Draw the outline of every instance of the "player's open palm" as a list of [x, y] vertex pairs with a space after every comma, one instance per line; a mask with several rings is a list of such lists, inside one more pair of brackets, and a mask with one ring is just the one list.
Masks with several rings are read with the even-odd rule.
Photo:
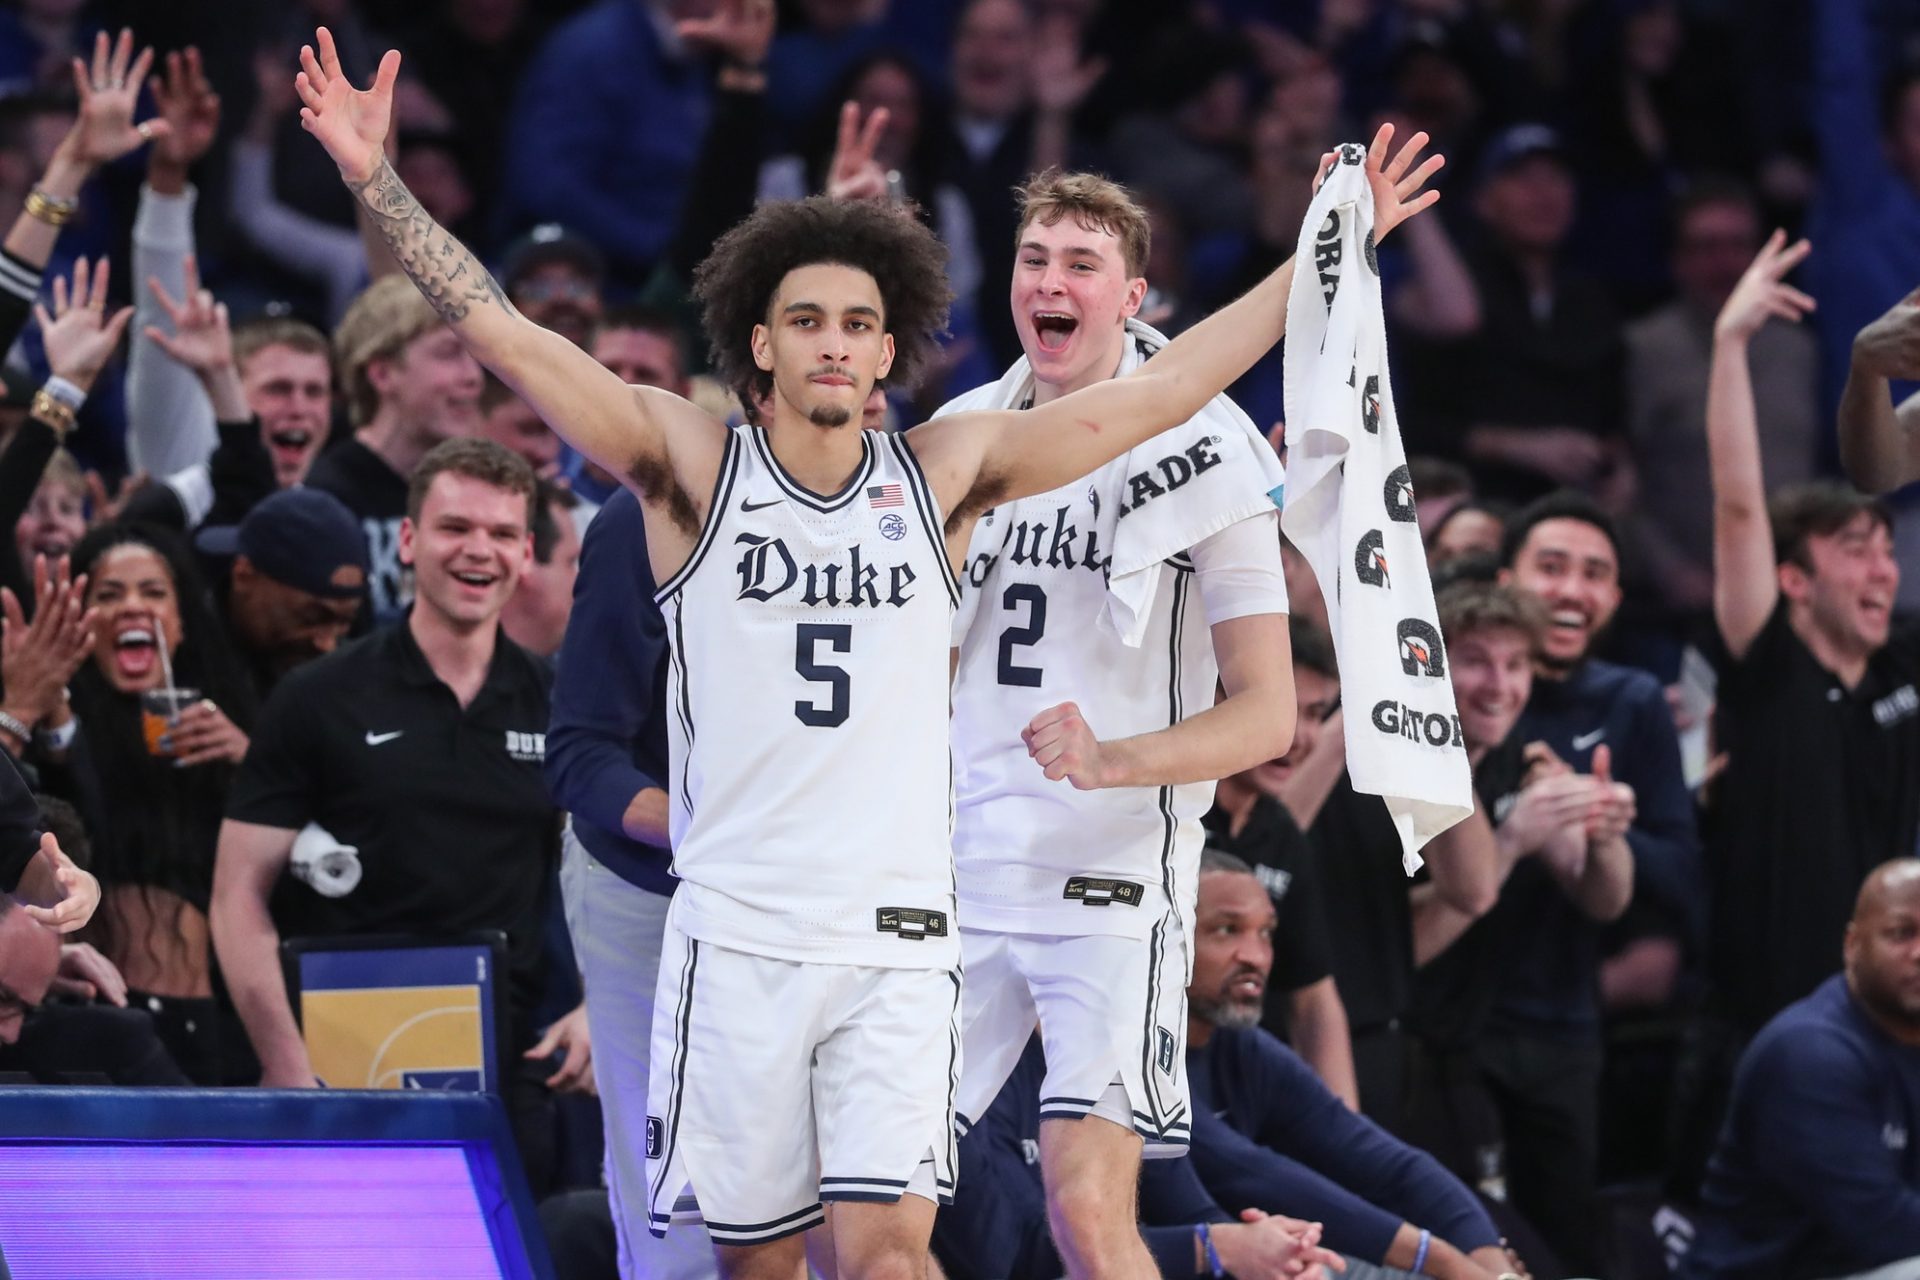
[[1021, 734], [1032, 758], [1050, 781], [1069, 780], [1076, 789], [1089, 790], [1106, 786], [1104, 751], [1101, 744], [1074, 703], [1068, 702], [1046, 709], [1036, 715]]
[[1421, 160], [1420, 155], [1430, 140], [1425, 131], [1417, 131], [1390, 157], [1395, 128], [1389, 123], [1383, 123], [1369, 146], [1364, 169], [1374, 198], [1374, 237], [1376, 242], [1383, 240], [1398, 225], [1433, 205], [1441, 198], [1437, 190], [1426, 189], [1426, 183], [1445, 163], [1444, 157], [1436, 153]]
[[303, 105], [300, 114], [303, 127], [318, 139], [349, 182], [365, 182], [377, 171], [384, 157], [384, 145], [392, 110], [394, 87], [401, 61], [398, 51], [389, 49], [378, 66], [372, 87], [366, 90], [355, 89], [344, 74], [331, 32], [323, 26], [316, 30], [316, 46], [303, 46], [300, 52], [301, 70], [295, 78], [295, 89]]
[[1749, 340], [1772, 316], [1796, 322], [1816, 306], [1811, 296], [1785, 283], [1784, 279], [1810, 252], [1810, 242], [1803, 239], [1789, 247], [1784, 230], [1776, 229], [1741, 278], [1723, 306], [1715, 325], [1716, 337], [1741, 341]]

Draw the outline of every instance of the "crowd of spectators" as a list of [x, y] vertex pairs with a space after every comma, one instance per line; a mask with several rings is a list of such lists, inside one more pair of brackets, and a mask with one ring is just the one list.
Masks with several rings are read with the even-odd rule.
[[[1344, 707], [1319, 584], [1288, 549], [1298, 730], [1288, 756], [1220, 782], [1203, 873], [1192, 987], [1194, 1158], [1148, 1169], [1141, 1222], [1166, 1274], [1281, 1275], [1266, 1214], [1314, 1219], [1354, 1274], [1835, 1277], [1920, 1254], [1920, 895], [1910, 859], [1920, 848], [1920, 635], [1898, 612], [1920, 599], [1899, 487], [1919, 477], [1920, 119], [1920, 9], [1875, 0], [295, 0], [238, 6], [11, 0], [0, 17], [0, 289], [0, 752], [39, 797], [38, 818], [6, 805], [0, 905], [0, 1079], [131, 1084], [314, 1085], [276, 954], [291, 936], [505, 932], [514, 1073], [500, 1086], [565, 1275], [611, 1276], [619, 1253], [599, 1180], [593, 1048], [645, 1061], [645, 1022], [588, 1014], [580, 983], [650, 1002], [667, 873], [661, 635], [635, 503], [478, 364], [389, 258], [296, 114], [295, 53], [324, 23], [358, 84], [390, 46], [403, 50], [391, 158], [424, 209], [488, 261], [513, 304], [631, 382], [667, 388], [741, 421], [690, 339], [694, 266], [753, 203], [822, 193], [905, 205], [944, 241], [957, 303], [940, 362], [916, 393], [874, 398], [868, 427], [908, 426], [1021, 356], [1004, 290], [1015, 268], [1015, 185], [1047, 166], [1096, 169], [1127, 183], [1154, 216], [1145, 320], [1177, 332], [1293, 252], [1321, 153], [1386, 121], [1436, 139], [1444, 200], [1380, 251], [1393, 372], [1477, 806], [1408, 879], [1387, 810], [1346, 776], [1346, 734], [1398, 731], [1379, 707]], [[1058, 1277], [1039, 1189], [1031, 1061], [962, 1145], [962, 1188], [934, 1243], [954, 1276]], [[1233, 393], [1280, 441], [1284, 389], [1278, 348]], [[637, 1133], [644, 1094], [609, 1066], [608, 1133]], [[53, 903], [98, 896], [83, 931]]]

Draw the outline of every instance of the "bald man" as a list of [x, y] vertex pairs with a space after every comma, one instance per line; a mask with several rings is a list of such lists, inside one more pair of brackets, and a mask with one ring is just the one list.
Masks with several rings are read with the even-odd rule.
[[1845, 1277], [1855, 1280], [1909, 1280], [1920, 1275], [1920, 859], [1900, 858], [1876, 867], [1863, 885], [1844, 938], [1844, 971], [1774, 1018], [1756, 1037], [1740, 1063], [1730, 1110], [1704, 1186], [1699, 1235], [1682, 1268], [1683, 1277], [1758, 1280]]

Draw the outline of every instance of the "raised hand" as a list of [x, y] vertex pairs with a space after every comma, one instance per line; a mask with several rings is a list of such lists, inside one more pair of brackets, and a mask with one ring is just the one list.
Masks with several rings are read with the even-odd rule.
[[850, 100], [842, 105], [835, 147], [829, 166], [825, 193], [832, 198], [851, 200], [887, 198], [888, 192], [887, 173], [874, 157], [879, 141], [889, 121], [887, 108], [875, 108], [863, 123], [860, 118], [860, 104]]
[[88, 469], [83, 476], [89, 497], [89, 528], [116, 521], [132, 497], [152, 480], [145, 471], [135, 471], [123, 477], [114, 491], [110, 492], [103, 477], [96, 470]]
[[77, 56], [71, 62], [79, 103], [75, 124], [60, 146], [76, 161], [90, 169], [111, 162], [148, 141], [166, 138], [173, 128], [165, 118], [154, 118], [135, 125], [133, 117], [141, 87], [154, 58], [151, 47], [143, 50], [134, 58], [132, 30], [124, 28], [112, 44], [104, 31], [97, 35], [90, 66]]
[[37, 302], [33, 311], [40, 326], [50, 371], [87, 391], [118, 345], [134, 310], [129, 305], [108, 318], [106, 306], [110, 269], [109, 259], [103, 256], [90, 265], [84, 257], [75, 262], [70, 291], [66, 279], [56, 276], [52, 279], [52, 312]]
[[765, 62], [775, 31], [775, 0], [722, 0], [708, 17], [682, 19], [676, 23], [676, 33], [687, 43], [716, 52], [728, 63], [740, 68], [757, 69]]
[[190, 46], [184, 51], [169, 52], [165, 57], [163, 74], [154, 83], [153, 98], [167, 128], [155, 136], [153, 158], [156, 162], [184, 169], [202, 157], [214, 142], [220, 119], [220, 100], [205, 75], [199, 50]]
[[1775, 229], [1737, 284], [1722, 308], [1715, 325], [1715, 338], [1745, 342], [1773, 316], [1796, 322], [1816, 307], [1814, 298], [1784, 282], [1784, 277], [1806, 258], [1812, 247], [1806, 239], [1788, 246], [1784, 230]]
[[38, 856], [53, 867], [54, 880], [63, 892], [61, 900], [50, 908], [27, 904], [21, 908], [29, 917], [59, 933], [70, 933], [84, 927], [91, 918], [100, 900], [100, 887], [96, 878], [80, 867], [61, 849], [54, 835], [50, 831], [42, 836]]
[[1446, 162], [1443, 156], [1435, 154], [1414, 165], [1430, 138], [1424, 131], [1416, 132], [1389, 158], [1395, 130], [1391, 123], [1383, 123], [1370, 143], [1365, 164], [1366, 176], [1374, 198], [1374, 219], [1373, 232], [1376, 243], [1384, 239], [1396, 226], [1433, 205], [1441, 198], [1438, 190], [1422, 190], [1426, 183]]
[[301, 71], [295, 76], [295, 89], [303, 105], [299, 114], [304, 128], [321, 142], [348, 182], [361, 185], [371, 179], [385, 160], [384, 144], [389, 127], [395, 84], [402, 59], [397, 50], [388, 50], [379, 63], [373, 85], [367, 90], [356, 90], [345, 77], [331, 32], [322, 26], [315, 31], [317, 48], [303, 45], [300, 51]]
[[22, 604], [10, 589], [0, 587], [0, 687], [4, 687], [7, 708], [33, 726], [60, 709], [67, 685], [92, 650], [97, 611], [85, 607], [86, 575], [70, 580], [68, 561], [64, 556], [50, 565], [44, 555], [36, 555], [33, 567], [35, 612], [31, 623], [25, 618]]
[[200, 286], [195, 255], [187, 255], [184, 264], [184, 300], [175, 300], [156, 277], [148, 277], [147, 286], [173, 326], [172, 335], [151, 324], [143, 329], [143, 335], [171, 358], [206, 379], [233, 365], [233, 350], [227, 305], [216, 301], [212, 292]]
[[1102, 58], [1083, 59], [1074, 32], [1057, 28], [1055, 33], [1037, 48], [1031, 64], [1032, 92], [1035, 107], [1043, 113], [1069, 113], [1077, 109], [1107, 71], [1107, 62]]
[[1916, 289], [1859, 332], [1854, 341], [1852, 352], [1855, 366], [1865, 372], [1887, 378], [1910, 379], [1920, 375], [1920, 289]]

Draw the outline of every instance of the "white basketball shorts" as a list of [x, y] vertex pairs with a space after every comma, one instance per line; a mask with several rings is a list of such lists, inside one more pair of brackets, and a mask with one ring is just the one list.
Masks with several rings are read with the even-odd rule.
[[1184, 1156], [1191, 1135], [1185, 1065], [1189, 957], [1185, 931], [1177, 914], [1168, 911], [1145, 939], [1103, 935], [1056, 936], [961, 930], [964, 980], [962, 1015], [964, 1065], [956, 1119], [963, 1133], [993, 1103], [1037, 1025], [1042, 1037], [1047, 1065], [1040, 1106], [1041, 1119], [1100, 1116], [1140, 1134], [1146, 1159]]
[[778, 1239], [824, 1222], [823, 1201], [896, 1202], [903, 1193], [950, 1204], [956, 1164], [953, 1112], [960, 1067], [958, 972], [792, 962], [740, 952], [688, 938], [669, 921], [663, 942], [652, 1041], [646, 1140], [650, 1231], [663, 1236], [670, 1222], [701, 1222], [718, 1245], [750, 1245]]

